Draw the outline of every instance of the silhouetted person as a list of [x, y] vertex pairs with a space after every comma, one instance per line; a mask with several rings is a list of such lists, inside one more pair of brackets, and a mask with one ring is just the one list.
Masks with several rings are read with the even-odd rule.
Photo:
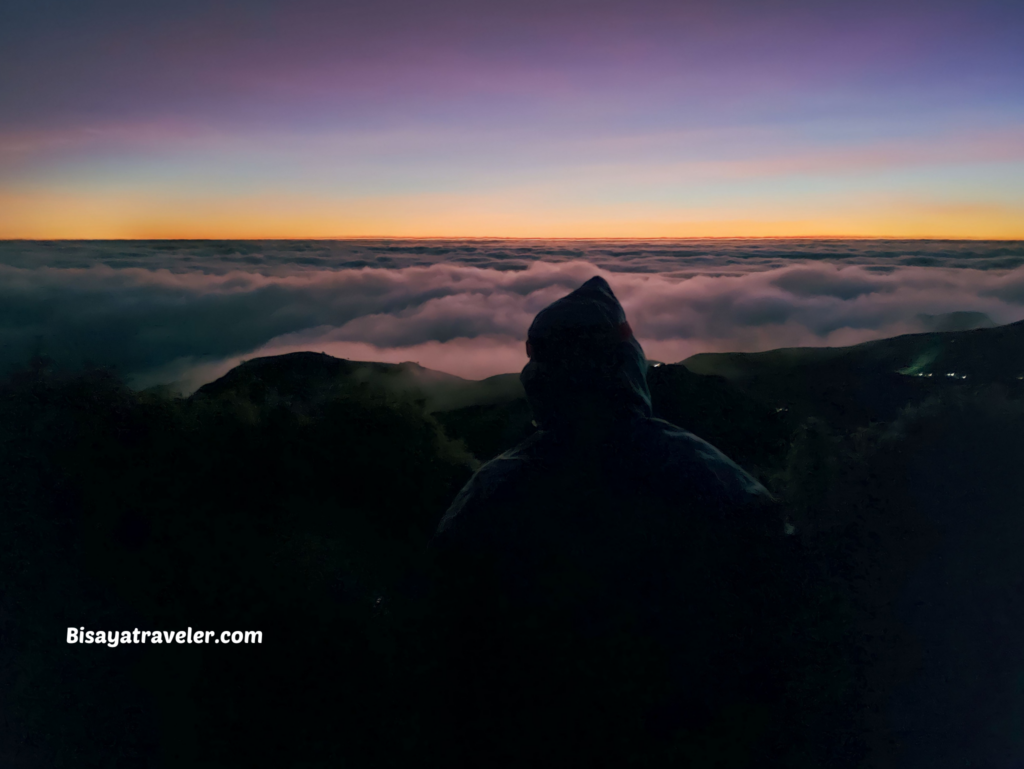
[[597, 276], [539, 313], [528, 331], [529, 362], [520, 376], [540, 430], [522, 443], [482, 466], [464, 487], [440, 523], [434, 542], [442, 573], [441, 600], [448, 659], [445, 692], [452, 719], [450, 740], [464, 765], [677, 765], [765, 766], [772, 762], [778, 739], [779, 661], [775, 649], [786, 537], [781, 512], [768, 491], [716, 448], [685, 430], [651, 416], [645, 356], [607, 282]]

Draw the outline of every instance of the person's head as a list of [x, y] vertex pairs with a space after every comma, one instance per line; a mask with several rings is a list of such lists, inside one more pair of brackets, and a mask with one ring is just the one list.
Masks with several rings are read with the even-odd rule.
[[608, 419], [650, 415], [650, 397], [646, 382], [646, 358], [626, 319], [624, 311], [605, 280], [596, 276], [575, 291], [551, 304], [537, 315], [528, 332], [527, 349], [530, 360], [520, 376], [536, 419], [541, 427], [548, 429], [592, 419]]

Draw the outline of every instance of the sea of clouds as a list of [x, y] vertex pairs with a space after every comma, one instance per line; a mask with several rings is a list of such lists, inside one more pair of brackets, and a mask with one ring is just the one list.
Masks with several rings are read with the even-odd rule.
[[673, 363], [701, 351], [755, 351], [794, 346], [839, 346], [936, 328], [936, 316], [969, 312], [970, 324], [1002, 324], [1024, 319], [1024, 242], [815, 240], [737, 240], [577, 241], [499, 240], [225, 241], [0, 241], [0, 364], [6, 372], [40, 351], [68, 370], [87, 364], [115, 366], [135, 388], [170, 383], [186, 394], [246, 359], [307, 349], [356, 360], [411, 362], [471, 379], [520, 370], [526, 361], [523, 340], [536, 312], [596, 274], [606, 277], [621, 302], [649, 358]]

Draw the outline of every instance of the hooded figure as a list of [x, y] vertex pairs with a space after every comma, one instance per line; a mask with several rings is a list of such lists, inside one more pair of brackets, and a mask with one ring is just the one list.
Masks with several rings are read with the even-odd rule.
[[441, 610], [447, 628], [448, 672], [447, 702], [459, 724], [459, 759], [466, 765], [618, 765], [703, 760], [738, 766], [767, 764], [778, 687], [769, 650], [785, 536], [781, 511], [767, 490], [720, 451], [684, 429], [652, 417], [645, 356], [606, 280], [596, 277], [539, 313], [528, 331], [528, 363], [520, 376], [539, 429], [528, 440], [483, 465], [463, 488], [440, 523], [433, 545], [441, 570]]

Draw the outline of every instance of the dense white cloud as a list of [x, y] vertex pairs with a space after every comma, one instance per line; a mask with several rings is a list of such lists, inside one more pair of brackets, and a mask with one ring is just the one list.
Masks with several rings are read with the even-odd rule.
[[961, 310], [982, 313], [998, 324], [1024, 319], [1024, 247], [1014, 243], [823, 241], [672, 241], [638, 242], [490, 241], [98, 243], [0, 243], [0, 364], [23, 363], [37, 345], [63, 365], [73, 367], [85, 361], [118, 366], [138, 386], [178, 380], [187, 391], [220, 375], [244, 358], [306, 349], [348, 358], [394, 362], [409, 361], [472, 379], [517, 370], [525, 363], [523, 340], [535, 313], [593, 275], [603, 274], [617, 293], [649, 357], [672, 362], [705, 350], [756, 350], [805, 345], [843, 345], [928, 329], [927, 317]]

